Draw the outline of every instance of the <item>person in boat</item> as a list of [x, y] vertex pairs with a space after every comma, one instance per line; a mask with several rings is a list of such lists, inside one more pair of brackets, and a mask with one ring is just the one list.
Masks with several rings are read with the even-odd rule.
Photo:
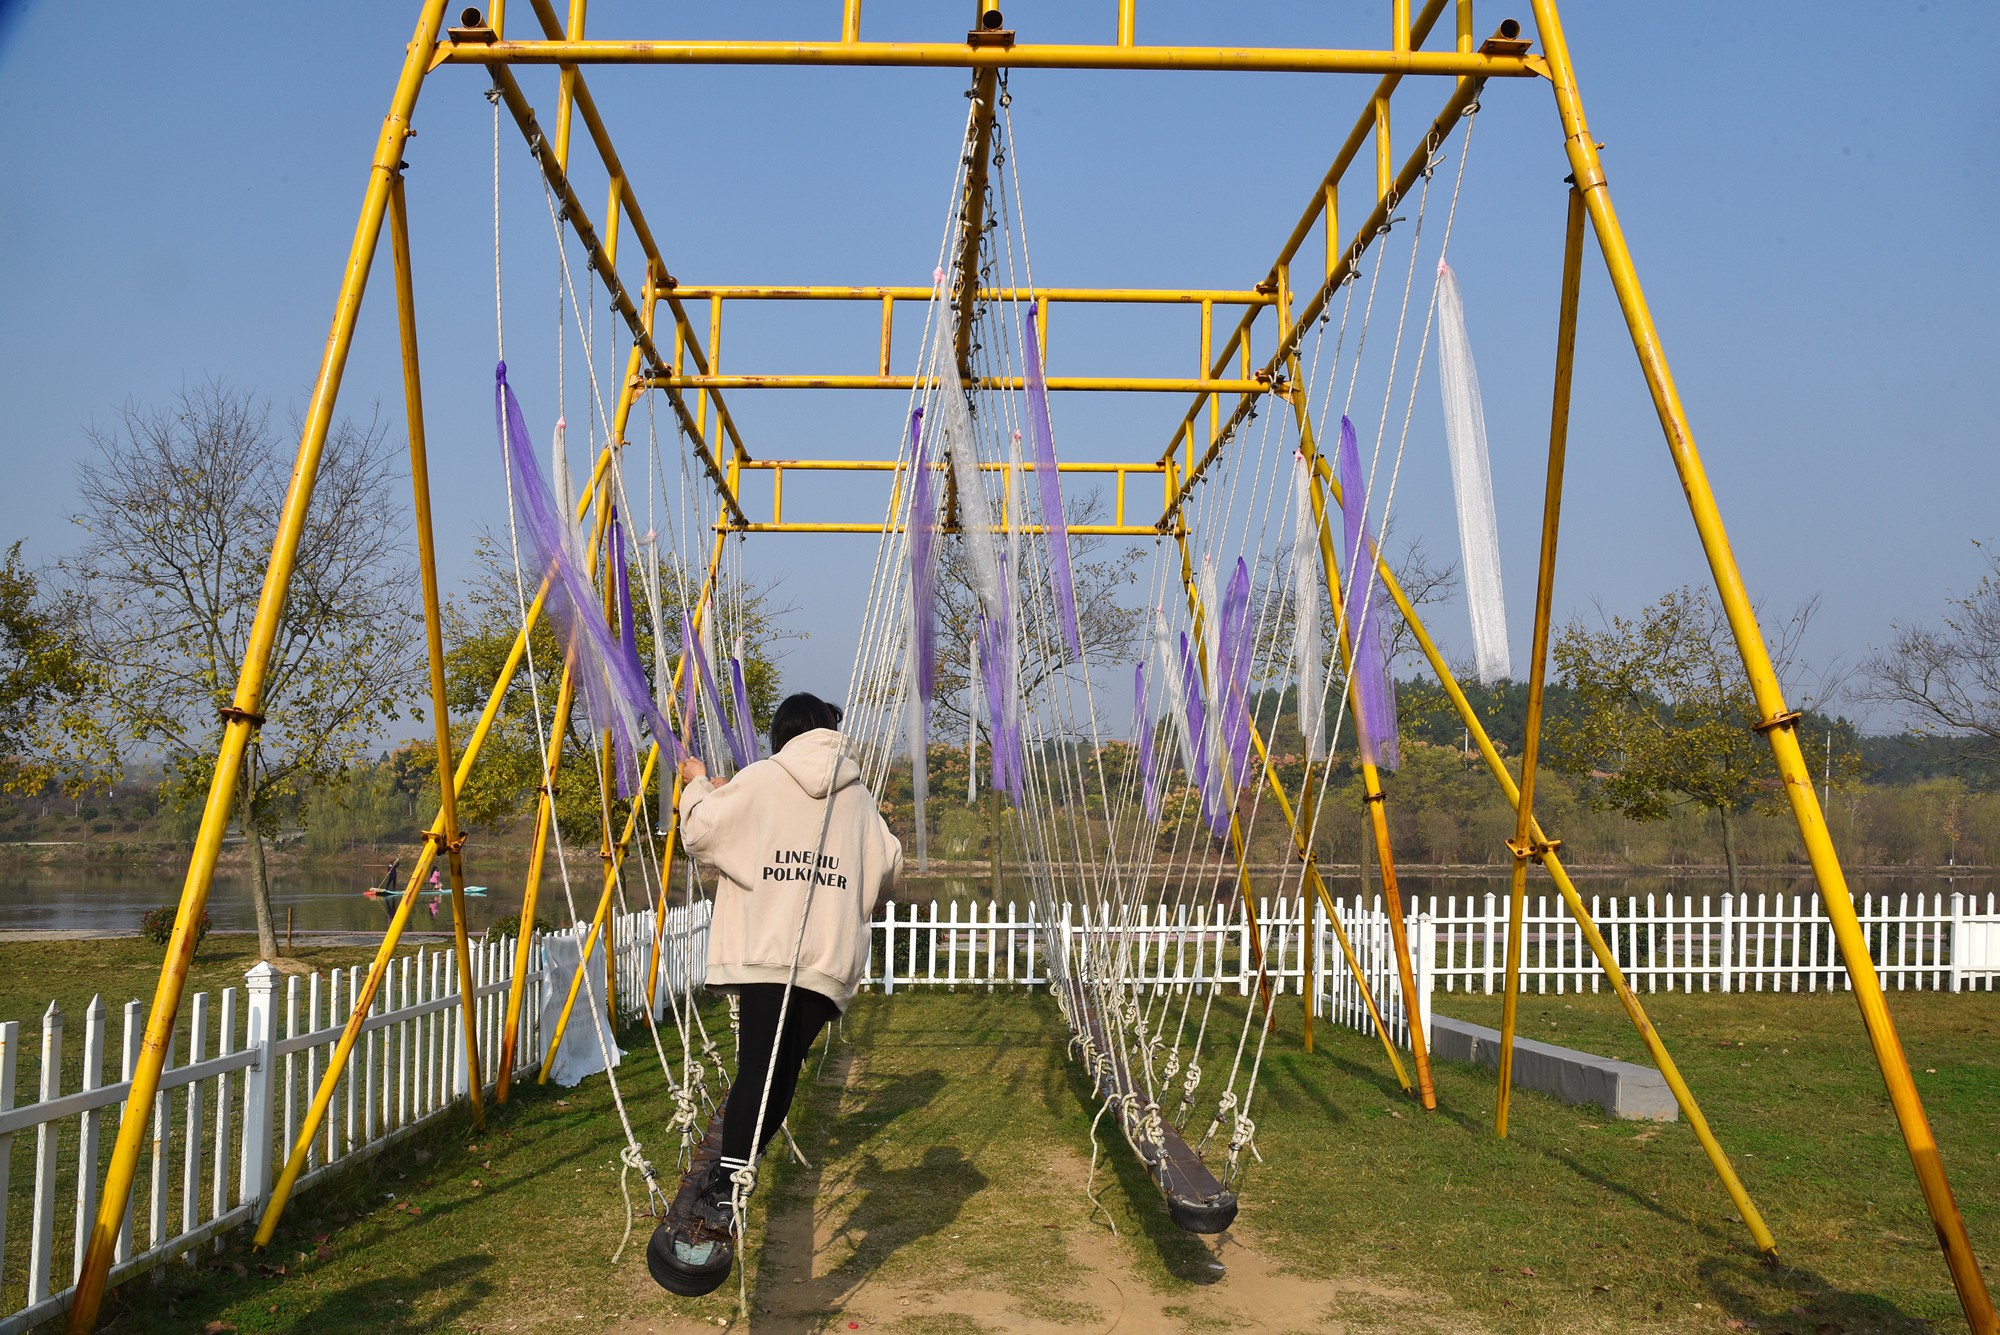
[[398, 856], [389, 864], [384, 876], [380, 889], [386, 894], [392, 894], [396, 892], [402, 857]]
[[711, 779], [698, 758], [683, 761], [678, 812], [684, 849], [716, 877], [707, 962], [707, 985], [739, 999], [738, 1069], [720, 1116], [719, 1158], [713, 1127], [648, 1250], [655, 1278], [675, 1293], [700, 1294], [719, 1286], [734, 1260], [730, 1233], [739, 1172], [761, 1156], [788, 1116], [805, 1056], [821, 1030], [848, 1006], [867, 967], [871, 913], [902, 876], [902, 848], [841, 744], [839, 707], [801, 692], [779, 704], [770, 729], [771, 757], [744, 767], [733, 779]]

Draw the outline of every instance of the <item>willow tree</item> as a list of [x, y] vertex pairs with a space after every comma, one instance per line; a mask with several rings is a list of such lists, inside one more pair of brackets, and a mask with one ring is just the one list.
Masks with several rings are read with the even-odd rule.
[[[1715, 813], [1732, 891], [1740, 890], [1734, 820], [1754, 807], [1778, 801], [1778, 779], [1768, 743], [1758, 732], [1759, 713], [1723, 610], [1708, 589], [1684, 586], [1665, 595], [1634, 619], [1604, 614], [1597, 630], [1574, 620], [1557, 635], [1553, 650], [1557, 681], [1571, 693], [1567, 709], [1547, 724], [1551, 761], [1580, 780], [1585, 801], [1640, 821], [1658, 821], [1690, 806]], [[1810, 602], [1782, 624], [1771, 655], [1782, 677], [1794, 666], [1801, 637], [1815, 609]]]
[[[295, 437], [273, 429], [267, 404], [212, 380], [184, 390], [164, 407], [125, 406], [112, 427], [87, 432], [95, 453], [77, 468], [82, 510], [74, 518], [88, 537], [63, 567], [77, 599], [86, 652], [108, 683], [108, 714], [125, 740], [164, 759], [168, 800], [197, 802], [206, 791], [261, 591], [287, 484]], [[409, 505], [385, 427], [341, 419], [329, 433], [262, 693], [266, 717], [243, 767], [236, 809], [247, 850], [261, 956], [279, 955], [263, 839], [309, 789], [341, 774], [370, 750], [419, 686], [422, 663], [413, 574], [404, 540]]]

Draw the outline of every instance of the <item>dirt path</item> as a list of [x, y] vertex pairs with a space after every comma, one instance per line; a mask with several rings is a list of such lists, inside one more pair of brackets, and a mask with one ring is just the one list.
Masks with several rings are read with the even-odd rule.
[[[1133, 1211], [1159, 1211], [1157, 1201], [1132, 1201], [1126, 1184], [1098, 1172], [1097, 1192], [1124, 1219], [1116, 1235], [1087, 1204], [1088, 1162], [1066, 1143], [953, 1138], [923, 1123], [939, 1096], [916, 1066], [883, 1049], [846, 1049], [822, 1075], [820, 1097], [831, 1105], [833, 1135], [822, 1139], [813, 1169], [790, 1174], [751, 1245], [756, 1263], [749, 1274], [750, 1331], [773, 1335], [874, 1330], [904, 1335], [1040, 1335], [1057, 1332], [1242, 1332], [1289, 1335], [1293, 1332], [1456, 1331], [1471, 1329], [1463, 1313], [1415, 1291], [1354, 1276], [1308, 1276], [1285, 1271], [1262, 1250], [1255, 1226], [1241, 1226], [1198, 1247], [1135, 1226]], [[634, 1306], [645, 1314], [612, 1327], [625, 1335], [747, 1328], [740, 1318], [691, 1316], [635, 1276]]]

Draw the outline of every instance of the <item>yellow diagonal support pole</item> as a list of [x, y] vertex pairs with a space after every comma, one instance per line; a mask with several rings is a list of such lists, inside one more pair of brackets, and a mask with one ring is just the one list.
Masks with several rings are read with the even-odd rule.
[[[388, 217], [391, 236], [413, 488], [413, 504], [424, 612], [431, 698], [438, 748], [437, 772], [441, 777], [454, 771], [449, 715], [423, 409], [412, 268], [403, 178], [399, 171], [393, 178]], [[479, 1050], [476, 988], [466, 927], [462, 845], [456, 807], [456, 784], [440, 783], [439, 841], [446, 851], [468, 1076], [468, 1098], [475, 1126], [484, 1127], [483, 1077]], [[356, 1011], [365, 1016], [366, 1001]]]
[[[1420, 1103], [1428, 1111], [1438, 1107], [1426, 1039], [1421, 1022], [1421, 1009], [1386, 816], [1386, 798], [1376, 765], [1363, 760], [1359, 765], [1383, 890], [1385, 913], [1404, 1004]], [[1316, 437], [1302, 390], [1293, 391], [1295, 422], [1300, 435], [1300, 451], [1309, 467], [1308, 488], [1322, 565], [1328, 587], [1342, 660], [1348, 665], [1349, 693], [1359, 731], [1359, 688], [1352, 678], [1352, 650], [1341, 591], [1344, 587], [1331, 535]], [[1301, 385], [1296, 358], [1290, 362], [1294, 385]]]
[[261, 715], [265, 678], [388, 199], [428, 61], [442, 26], [445, 0], [425, 0], [378, 138], [364, 199], [288, 490], [278, 520], [271, 558], [226, 721], [215, 769], [184, 882], [175, 925], [152, 1003], [121, 1122], [68, 1314], [68, 1329], [82, 1333], [95, 1324], [168, 1049], [245, 754]]
[[[575, 685], [570, 662], [566, 661], [560, 678], [554, 715], [537, 796], [535, 822], [516, 943], [514, 970], [509, 982], [498, 1069], [496, 1103], [506, 1103], [511, 1087], [532, 947], [533, 926], [547, 849], [555, 817], [554, 803], [563, 746], [574, 698]], [[613, 451], [621, 448], [637, 391], [636, 378], [642, 364], [641, 348], [635, 343], [628, 356], [627, 373], [614, 409], [611, 437], [601, 453], [593, 483], [608, 474]], [[586, 559], [586, 574], [593, 574], [610, 509], [601, 506]], [[649, 278], [643, 291], [640, 307], [642, 328], [652, 329], [655, 310], [655, 288]]]
[[[677, 767], [673, 780], [669, 810], [671, 815], [660, 860], [661, 888], [660, 910], [656, 917], [647, 975], [646, 995], [649, 1014], [656, 1003], [658, 973], [664, 942], [675, 844], [678, 834], [678, 802], [682, 789], [682, 781]], [[717, 532], [712, 544], [710, 561], [691, 621], [693, 629], [699, 632], [713, 598], [727, 537], [726, 533]], [[685, 675], [690, 670], [688, 653], [684, 648], [675, 669], [670, 697], [678, 700]], [[693, 718], [683, 718], [682, 750], [686, 753], [693, 731]]]
[[1789, 710], [1730, 545], [1607, 188], [1597, 147], [1586, 122], [1554, 0], [1532, 0], [1577, 189], [1581, 192], [1715, 582], [1763, 719], [1762, 724], [1788, 797], [1922, 1193], [1968, 1323], [1977, 1335], [2000, 1333], [2000, 1321], [1947, 1178], [1939, 1150], [1889, 1011], [1795, 731], [1796, 714]]
[[[1559, 842], [1548, 839], [1538, 822], [1530, 825], [1538, 859], [1549, 873], [1599, 966], [1672, 1092], [1681, 1111], [1760, 1249], [1767, 1255], [1775, 1255], [1775, 1242], [1709, 1125], [1693, 1093], [1618, 964], [1614, 952], [1595, 922], [1558, 855]], [[1519, 802], [1519, 787], [1449, 665], [1379, 550], [1373, 553], [1378, 574], [1471, 739], [1510, 805]], [[1338, 503], [1340, 486], [1323, 458], [1315, 469]]]
[[1516, 827], [1511, 849], [1510, 907], [1495, 1119], [1496, 1133], [1504, 1138], [1508, 1131], [1528, 861], [1532, 856], [1533, 799], [1539, 757], [1555, 563], [1557, 551], [1585, 221], [1582, 196], [1572, 188], [1568, 198], [1550, 434], [1534, 619], [1532, 631], [1523, 753], [1516, 801]]

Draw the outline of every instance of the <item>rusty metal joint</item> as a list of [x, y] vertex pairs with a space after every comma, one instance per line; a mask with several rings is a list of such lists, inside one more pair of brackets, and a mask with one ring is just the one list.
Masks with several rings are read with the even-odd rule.
[[1793, 728], [1802, 719], [1802, 711], [1792, 710], [1761, 721], [1752, 725], [1753, 731], [1767, 735], [1774, 730], [1782, 728]]
[[219, 717], [230, 723], [246, 723], [255, 728], [260, 728], [266, 723], [266, 715], [230, 704], [219, 707], [217, 711]]
[[1378, 791], [1374, 793], [1365, 795], [1363, 799], [1364, 803], [1382, 803], [1386, 801], [1386, 793]]

